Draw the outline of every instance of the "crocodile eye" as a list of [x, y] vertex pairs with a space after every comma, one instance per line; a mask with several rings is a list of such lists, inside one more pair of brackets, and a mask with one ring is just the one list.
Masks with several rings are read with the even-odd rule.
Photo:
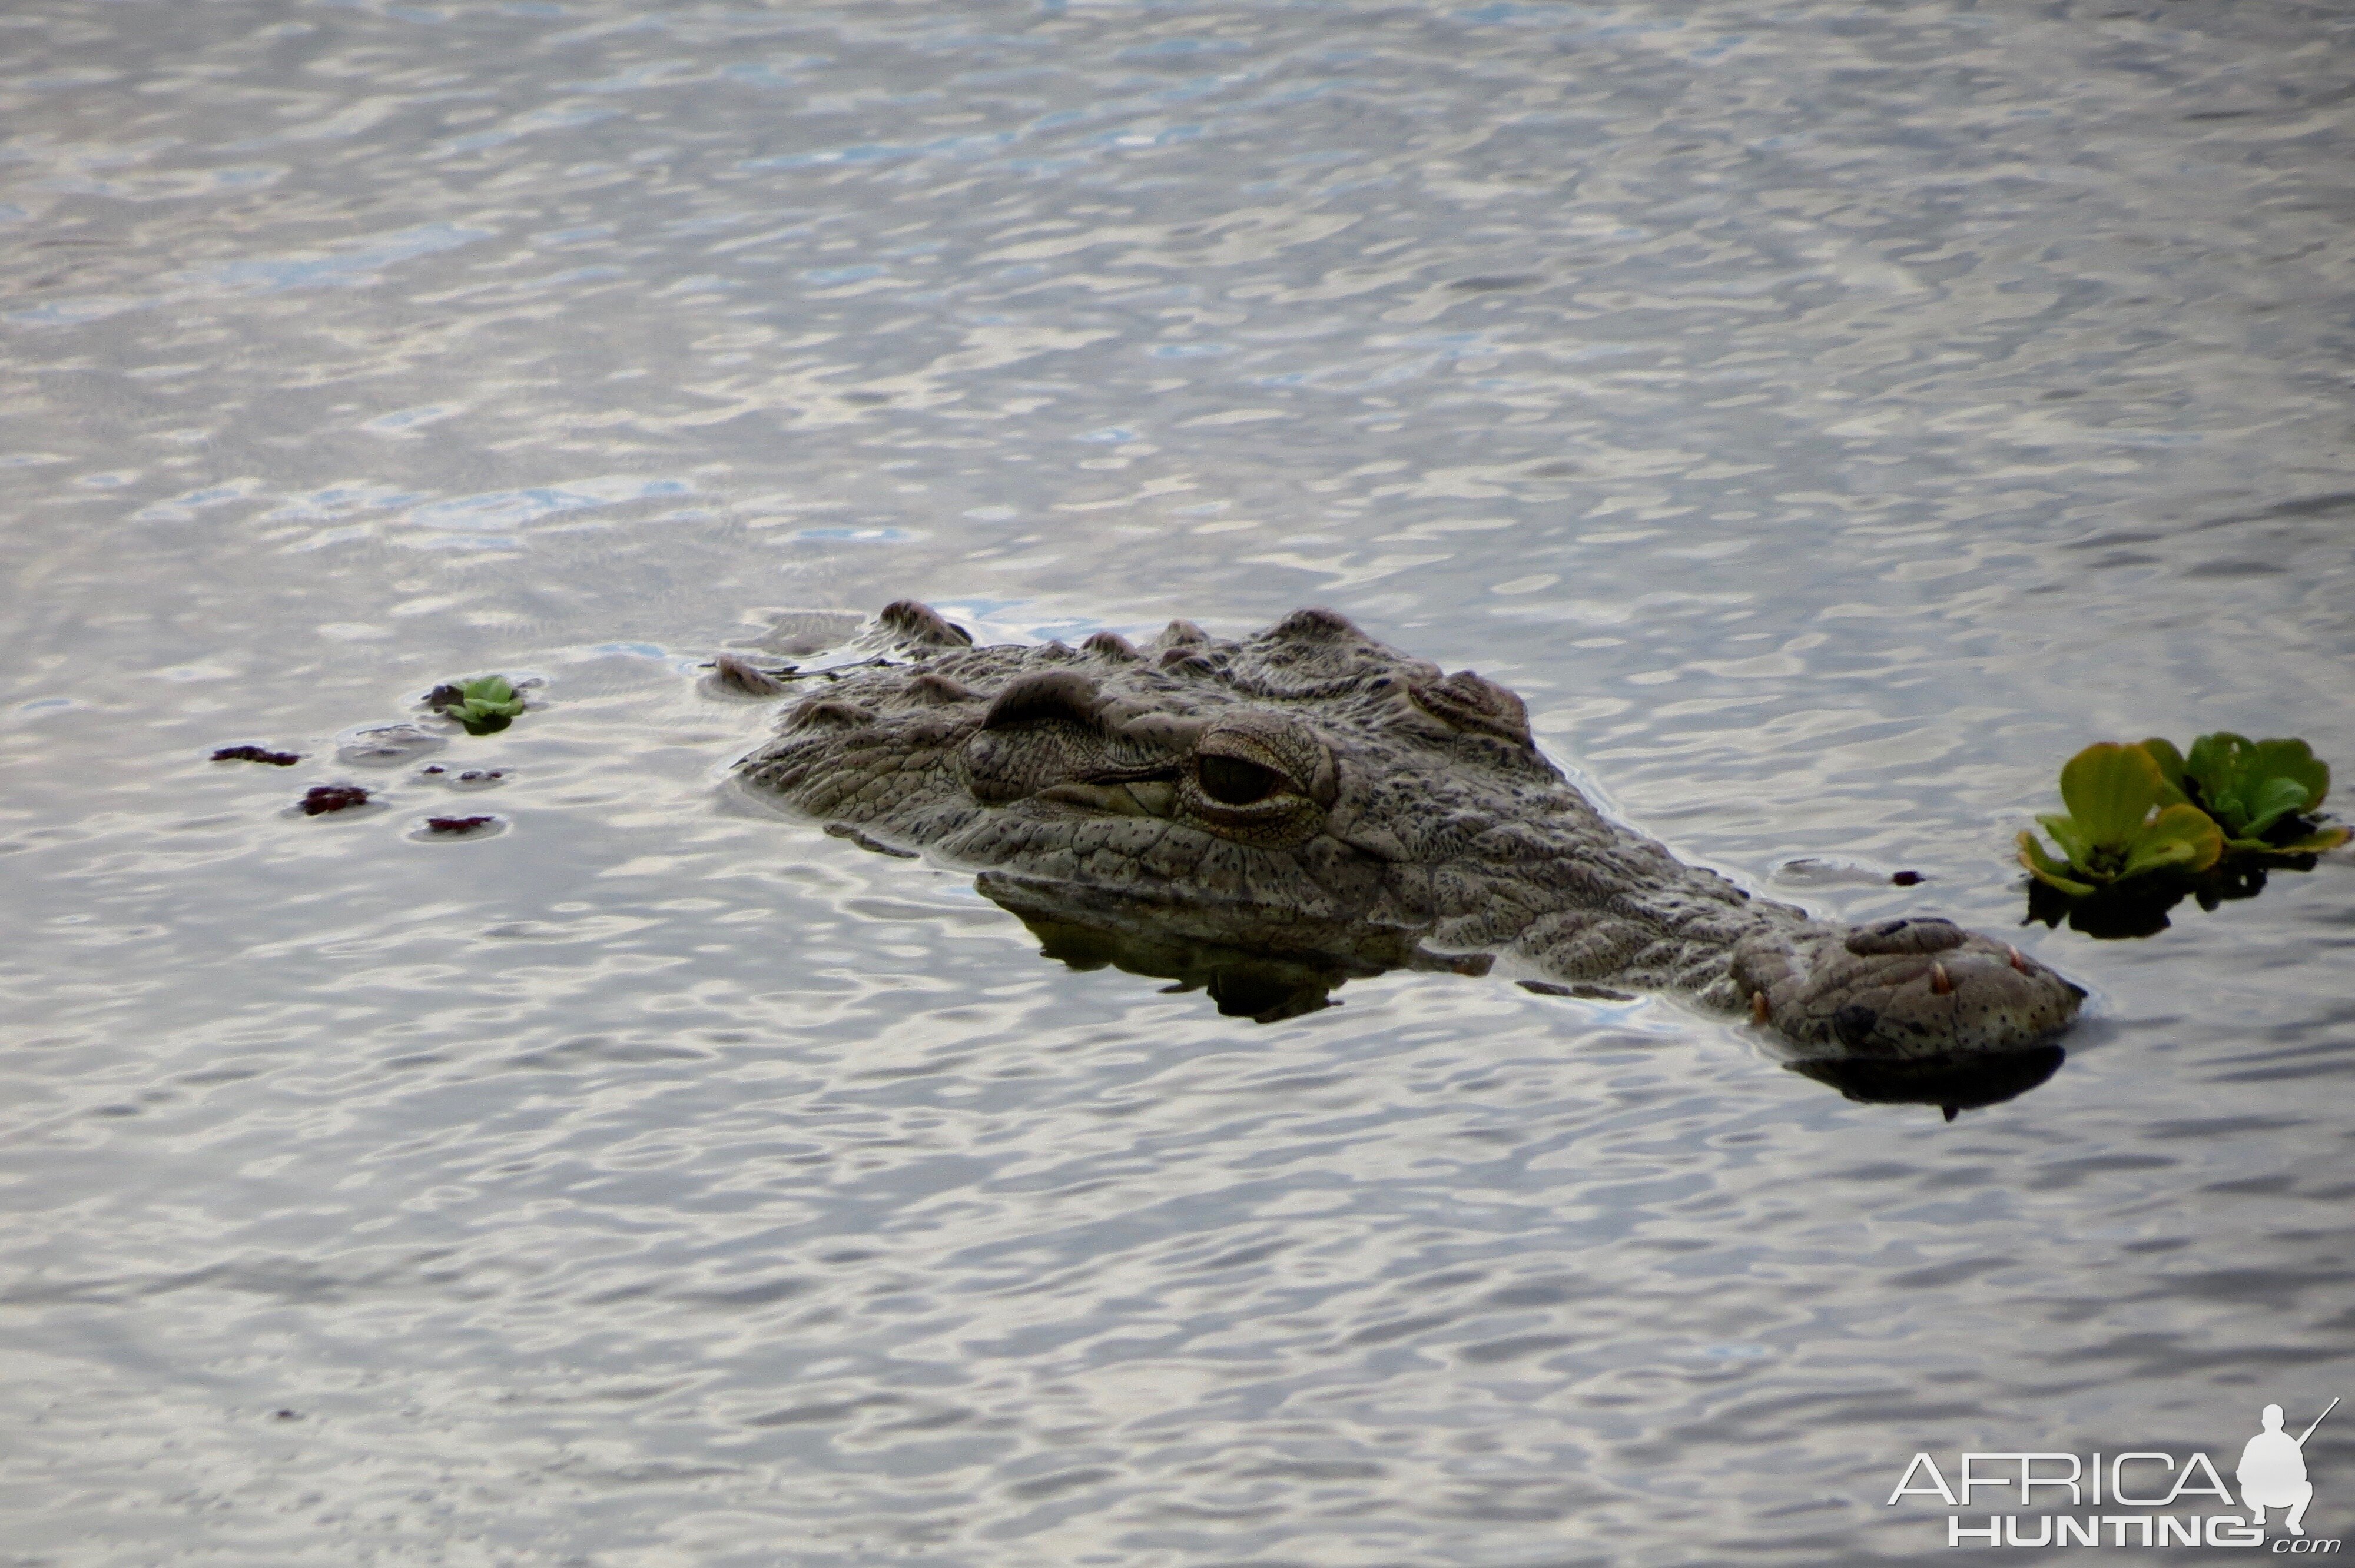
[[1272, 715], [1246, 712], [1219, 721], [1201, 734], [1177, 773], [1171, 798], [1173, 818], [1179, 823], [1231, 842], [1266, 849], [1288, 849], [1303, 843], [1319, 832], [1333, 799], [1333, 765], [1327, 748], [1302, 727]]
[[1286, 780], [1274, 769], [1234, 757], [1209, 754], [1199, 758], [1199, 776], [1203, 793], [1212, 800], [1231, 807], [1253, 804], [1287, 787]]

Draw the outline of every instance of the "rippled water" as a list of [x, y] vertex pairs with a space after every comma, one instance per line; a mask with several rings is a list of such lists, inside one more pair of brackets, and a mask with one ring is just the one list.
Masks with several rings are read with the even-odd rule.
[[[6, 1154], [0, 1529], [11, 1563], [1374, 1564], [1895, 1561], [1943, 1547], [1943, 1510], [1881, 1503], [1915, 1449], [2237, 1449], [2261, 1404], [2355, 1393], [2348, 1266], [2355, 865], [2332, 862], [2138, 943], [2019, 931], [2097, 999], [2050, 1084], [1982, 1111], [1851, 1104], [1677, 1005], [1566, 1001], [1444, 974], [1351, 981], [1336, 1010], [1258, 1026], [1135, 975], [1064, 969], [964, 879], [730, 806], [716, 773], [765, 731], [762, 709], [697, 695], [694, 665], [782, 607], [870, 609], [914, 594], [1002, 639], [1147, 630], [1178, 614], [1234, 634], [1307, 602], [1525, 693], [1543, 740], [1621, 812], [1691, 856], [1847, 917], [1933, 906], [1992, 930], [2021, 918], [2009, 842], [2084, 740], [2211, 728], [2305, 735], [2350, 773], [2352, 18], [2299, 5], [792, 5], [49, 4], [0, 16], [0, 415], [5, 415]], [[337, 731], [401, 717], [435, 680], [492, 668], [540, 675], [545, 705], [505, 734], [448, 746], [442, 776], [335, 760]], [[2345, 1421], [2313, 1440], [2318, 1534], [2341, 1531], [2355, 1444]], [[338, 779], [379, 788], [381, 807], [309, 821], [291, 803]], [[1925, 873], [1919, 889], [1774, 869], [1801, 856]], [[460, 810], [499, 817], [495, 837], [428, 842], [416, 824]], [[233, 741], [304, 752], [291, 769], [206, 760]]]

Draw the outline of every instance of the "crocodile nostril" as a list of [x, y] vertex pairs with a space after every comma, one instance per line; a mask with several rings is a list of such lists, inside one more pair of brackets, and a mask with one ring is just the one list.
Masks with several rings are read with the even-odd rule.
[[1873, 1033], [1880, 1022], [1880, 1015], [1874, 1009], [1860, 1003], [1850, 1003], [1841, 1007], [1835, 1012], [1831, 1021], [1833, 1031], [1842, 1044], [1851, 1048], [1862, 1048], [1870, 1043]]
[[1850, 931], [1844, 941], [1848, 950], [1859, 956], [1910, 954], [1927, 956], [1963, 946], [1966, 935], [1951, 921], [1932, 916], [1898, 918]]

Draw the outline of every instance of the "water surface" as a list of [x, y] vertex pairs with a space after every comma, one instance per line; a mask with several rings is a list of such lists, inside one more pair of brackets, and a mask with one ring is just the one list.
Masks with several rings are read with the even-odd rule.
[[[1439, 973], [1351, 980], [1332, 1010], [1260, 1026], [1119, 970], [1065, 969], [964, 879], [733, 807], [714, 782], [768, 715], [697, 694], [696, 664], [783, 608], [868, 609], [910, 594], [1005, 640], [1148, 632], [1176, 614], [1235, 635], [1308, 602], [1525, 694], [1543, 742], [1624, 817], [1751, 885], [1853, 919], [1931, 906], [1992, 931], [2022, 917], [2009, 841], [2088, 739], [2294, 733], [2353, 769], [2348, 418], [2355, 139], [2345, 12], [2300, 5], [1160, 5], [50, 4], [0, 17], [0, 452], [5, 462], [6, 1160], [4, 1530], [11, 1562], [1278, 1565], [1884, 1562], [1944, 1548], [1940, 1510], [1881, 1506], [1915, 1449], [2238, 1449], [2261, 1404], [2355, 1393], [2348, 1284], [2354, 867], [2330, 863], [2138, 943], [2017, 932], [2096, 996], [2051, 1083], [1982, 1111], [1852, 1104], [1676, 1004], [1567, 1000]], [[400, 717], [434, 681], [494, 668], [542, 677], [545, 705], [505, 734], [448, 745], [442, 776], [337, 761], [337, 733]], [[2339, 1532], [2355, 1425], [2314, 1439], [2318, 1534]], [[379, 808], [309, 821], [291, 802], [337, 779], [378, 788]], [[431, 842], [417, 825], [456, 810], [498, 816], [496, 836]], [[206, 760], [236, 741], [304, 752], [292, 769]], [[1830, 881], [1775, 869], [1811, 856], [1866, 869]]]

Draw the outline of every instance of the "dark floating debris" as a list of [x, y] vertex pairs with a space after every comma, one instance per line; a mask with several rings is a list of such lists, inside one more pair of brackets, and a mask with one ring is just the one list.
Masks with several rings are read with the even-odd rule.
[[217, 762], [237, 760], [249, 761], [281, 767], [292, 766], [301, 759], [299, 754], [269, 750], [258, 746], [248, 744], [218, 748], [212, 753], [210, 759]]
[[292, 1409], [281, 1409], [274, 1412], [274, 1419], [282, 1421], [292, 1421], [301, 1419], [300, 1414]]
[[493, 822], [496, 819], [490, 815], [479, 815], [436, 817], [427, 819], [425, 824], [429, 831], [437, 834], [463, 834], [472, 832]]
[[446, 770], [442, 765], [429, 765], [421, 770], [424, 775], [436, 776], [443, 774]]
[[311, 787], [301, 803], [301, 809], [306, 816], [316, 816], [338, 811], [366, 804], [369, 799], [369, 790], [360, 787], [345, 785], [322, 785]]
[[1854, 886], [1858, 887], [1913, 886], [1928, 879], [1919, 871], [1899, 870], [1859, 861], [1811, 856], [1788, 859], [1774, 865], [1769, 875], [1777, 885], [1803, 887]]

